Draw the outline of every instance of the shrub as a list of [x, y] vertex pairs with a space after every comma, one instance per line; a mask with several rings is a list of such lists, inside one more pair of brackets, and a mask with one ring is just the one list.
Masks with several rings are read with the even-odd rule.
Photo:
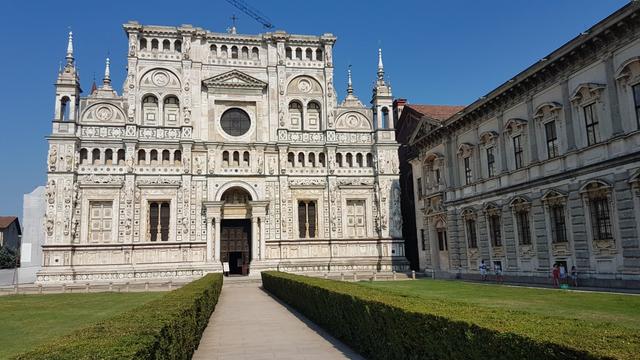
[[217, 303], [223, 282], [221, 274], [208, 274], [202, 278], [194, 281], [155, 300], [149, 302], [139, 307], [52, 341], [29, 352], [19, 355], [15, 359], [43, 360], [70, 359], [190, 359], [198, 345], [202, 334]]
[[13, 268], [15, 268], [17, 264], [16, 261], [17, 261], [16, 256], [17, 256], [15, 252], [6, 246], [2, 247], [0, 247], [0, 269]]
[[277, 272], [262, 272], [263, 287], [369, 359], [609, 359], [614, 358], [635, 359], [640, 349], [640, 335], [632, 330], [611, 324], [561, 318], [555, 318], [529, 313], [479, 307], [463, 303], [435, 300], [420, 299], [387, 293], [355, 284], [307, 277]]

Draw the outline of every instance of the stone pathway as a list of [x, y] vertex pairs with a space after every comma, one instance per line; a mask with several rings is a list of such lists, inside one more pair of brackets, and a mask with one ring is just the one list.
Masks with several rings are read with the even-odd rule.
[[359, 355], [299, 314], [278, 301], [261, 288], [260, 279], [244, 280], [237, 280], [226, 278], [219, 301], [200, 342], [199, 346], [192, 359], [231, 359], [235, 360], [248, 359], [363, 359]]

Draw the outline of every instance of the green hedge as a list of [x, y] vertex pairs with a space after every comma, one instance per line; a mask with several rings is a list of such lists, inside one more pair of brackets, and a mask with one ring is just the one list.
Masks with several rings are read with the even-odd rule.
[[369, 359], [577, 359], [636, 359], [640, 350], [640, 334], [630, 329], [610, 324], [571, 319], [557, 318], [522, 312], [477, 307], [469, 304], [435, 300], [418, 299], [395, 294], [391, 294], [352, 283], [334, 281], [277, 272], [262, 272], [262, 279], [264, 288]]
[[88, 327], [54, 340], [29, 352], [19, 355], [15, 359], [33, 360], [80, 359], [190, 359], [198, 345], [202, 334], [215, 307], [221, 290], [223, 280], [221, 274], [209, 274], [144, 305]]

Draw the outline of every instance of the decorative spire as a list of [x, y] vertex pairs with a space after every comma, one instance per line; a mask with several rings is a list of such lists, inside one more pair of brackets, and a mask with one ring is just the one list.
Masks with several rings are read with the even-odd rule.
[[378, 50], [378, 70], [377, 72], [379, 82], [384, 80], [384, 68], [382, 58], [382, 51], [380, 47]]
[[68, 38], [67, 53], [66, 55], [67, 65], [69, 65], [73, 64], [74, 59], [73, 52], [73, 35], [72, 31], [69, 31]]
[[349, 65], [348, 70], [348, 79], [347, 94], [349, 95], [353, 95], [352, 77], [351, 70], [351, 65]]
[[107, 56], [106, 61], [104, 74], [103, 83], [104, 87], [109, 87], [111, 83], [110, 74], [110, 60]]

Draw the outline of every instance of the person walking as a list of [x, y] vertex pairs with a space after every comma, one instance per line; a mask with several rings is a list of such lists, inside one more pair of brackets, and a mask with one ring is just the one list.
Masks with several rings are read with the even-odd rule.
[[479, 264], [479, 269], [481, 276], [481, 280], [484, 281], [486, 280], [487, 272], [487, 267], [484, 260], [482, 260], [480, 266]]
[[499, 284], [502, 284], [504, 280], [502, 270], [501, 264], [500, 262], [496, 262], [494, 265], [495, 274], [496, 278], [496, 282]]
[[570, 274], [572, 282], [572, 284], [574, 287], [578, 287], [578, 274], [576, 266], [574, 266], [576, 265], [572, 266]]
[[559, 267], [557, 263], [556, 262], [553, 266], [552, 272], [553, 286], [554, 288], [558, 288], [559, 286], [560, 271]]

